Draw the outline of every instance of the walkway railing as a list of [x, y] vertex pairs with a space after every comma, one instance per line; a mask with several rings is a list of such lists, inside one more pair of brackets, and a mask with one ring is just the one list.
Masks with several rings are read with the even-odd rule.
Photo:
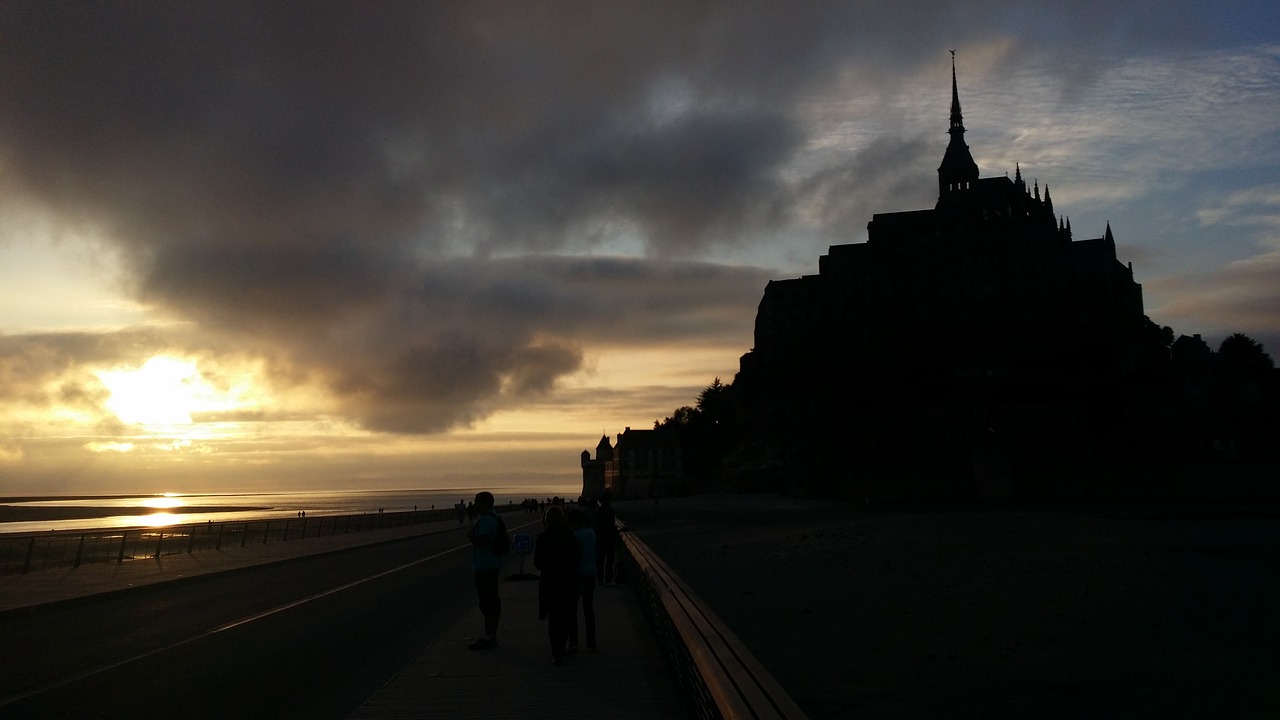
[[180, 554], [223, 549], [390, 528], [456, 518], [452, 507], [430, 510], [391, 512], [199, 523], [149, 528], [50, 531], [45, 533], [0, 535], [0, 575], [26, 573], [39, 570], [95, 564], [115, 563]]
[[807, 717], [794, 701], [737, 638], [677, 575], [633, 533], [619, 521], [628, 571], [634, 575], [630, 581], [637, 588], [668, 664], [699, 717], [705, 720], [785, 719], [802, 720]]

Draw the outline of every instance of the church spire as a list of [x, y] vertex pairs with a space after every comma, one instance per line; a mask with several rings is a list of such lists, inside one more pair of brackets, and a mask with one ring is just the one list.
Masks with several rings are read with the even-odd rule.
[[953, 49], [952, 53], [952, 97], [949, 128], [950, 140], [941, 164], [938, 169], [939, 181], [939, 201], [963, 192], [973, 189], [979, 178], [979, 170], [964, 140], [964, 129], [958, 94], [958, 86], [956, 77], [955, 54]]
[[952, 64], [952, 99], [950, 113], [950, 127], [948, 132], [954, 136], [957, 132], [962, 136], [965, 131], [963, 124], [961, 107], [958, 95], [958, 87], [956, 75], [955, 58], [955, 50], [951, 50]]

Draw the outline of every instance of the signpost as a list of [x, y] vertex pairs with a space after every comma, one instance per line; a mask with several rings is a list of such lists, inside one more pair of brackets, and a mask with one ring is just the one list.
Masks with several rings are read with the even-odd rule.
[[519, 575], [515, 576], [521, 579], [535, 579], [536, 576], [526, 574], [524, 564], [525, 556], [531, 552], [533, 548], [532, 536], [527, 533], [517, 533], [512, 535], [512, 550], [520, 556], [521, 565]]

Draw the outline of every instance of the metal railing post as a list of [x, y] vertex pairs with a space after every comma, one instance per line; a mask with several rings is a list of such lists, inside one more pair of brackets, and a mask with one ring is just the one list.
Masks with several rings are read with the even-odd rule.
[[22, 574], [27, 574], [30, 570], [30, 568], [34, 551], [34, 546], [36, 538], [32, 536], [29, 541]]

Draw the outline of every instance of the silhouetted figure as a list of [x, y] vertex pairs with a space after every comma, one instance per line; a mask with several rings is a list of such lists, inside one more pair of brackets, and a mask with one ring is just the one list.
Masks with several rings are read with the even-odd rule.
[[618, 539], [614, 511], [612, 507], [612, 491], [606, 491], [601, 495], [600, 506], [596, 511], [596, 537], [597, 543], [596, 564], [597, 568], [596, 578], [598, 583], [604, 585], [612, 584], [614, 579], [616, 546]]
[[539, 589], [541, 607], [546, 614], [553, 664], [560, 664], [567, 651], [567, 644], [571, 626], [575, 624], [576, 597], [577, 591], [578, 549], [577, 544], [569, 528], [563, 507], [553, 504], [547, 511], [544, 519], [545, 529], [536, 539], [534, 558], [534, 566], [541, 570]]
[[473, 650], [491, 649], [497, 647], [496, 635], [501, 613], [501, 602], [498, 590], [502, 558], [493, 551], [494, 540], [500, 528], [500, 522], [493, 510], [494, 499], [491, 493], [482, 491], [476, 494], [473, 506], [478, 519], [468, 532], [468, 537], [472, 544], [472, 566], [480, 609], [484, 617], [484, 635], [468, 646]]
[[[568, 521], [579, 552], [579, 560], [577, 570], [577, 580], [581, 599], [586, 635], [586, 647], [590, 650], [596, 650], [596, 621], [594, 609], [594, 595], [596, 583], [596, 532], [588, 526], [588, 516], [586, 511], [581, 508], [574, 508], [569, 512]], [[574, 617], [570, 630], [568, 642], [570, 648], [576, 648], [578, 643], [576, 599]]]
[[464, 501], [460, 500], [455, 506], [458, 524], [462, 525], [467, 514], [467, 508]]

